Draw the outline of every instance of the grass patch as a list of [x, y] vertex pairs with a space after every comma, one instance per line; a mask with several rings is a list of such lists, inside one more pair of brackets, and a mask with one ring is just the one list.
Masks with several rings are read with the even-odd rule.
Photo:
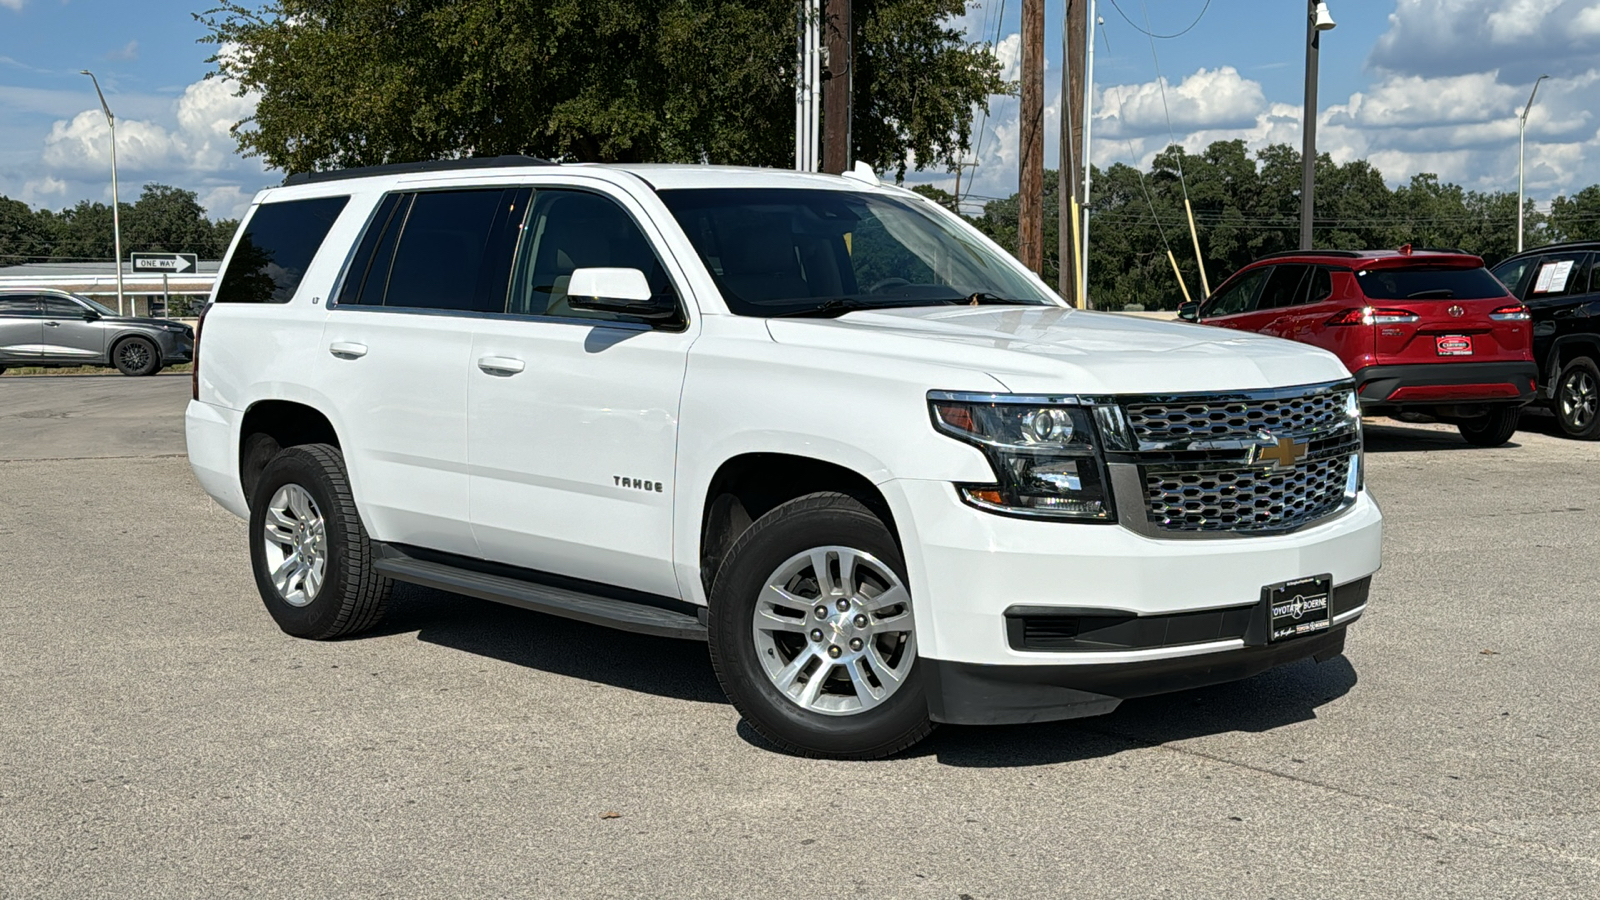
[[[95, 366], [60, 367], [24, 366], [12, 368], [8, 367], [4, 373], [0, 373], [0, 377], [52, 375], [96, 375], [119, 374], [115, 368]], [[161, 373], [189, 373], [192, 369], [192, 362], [162, 367]]]

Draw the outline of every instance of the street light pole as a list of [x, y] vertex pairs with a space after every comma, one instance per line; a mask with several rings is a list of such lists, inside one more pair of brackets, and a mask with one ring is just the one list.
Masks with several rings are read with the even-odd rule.
[[1541, 75], [1535, 82], [1528, 101], [1520, 117], [1519, 132], [1518, 185], [1517, 228], [1517, 253], [1523, 252], [1524, 236], [1524, 156], [1525, 132], [1528, 116], [1535, 98], [1539, 84], [1551, 76]]
[[119, 315], [125, 315], [122, 267], [122, 256], [120, 240], [120, 206], [118, 194], [116, 159], [115, 120], [93, 73], [87, 70], [81, 70], [81, 74], [89, 76], [93, 82], [110, 130], [111, 142], [111, 163], [113, 198], [112, 210], [113, 214], [115, 265]]
[[1321, 32], [1334, 28], [1335, 24], [1323, 0], [1308, 0], [1307, 37], [1303, 121], [1302, 178], [1300, 241], [1300, 250], [1312, 250], [1312, 226], [1314, 211], [1314, 169], [1316, 158], [1315, 130], [1316, 126], [1319, 41]]

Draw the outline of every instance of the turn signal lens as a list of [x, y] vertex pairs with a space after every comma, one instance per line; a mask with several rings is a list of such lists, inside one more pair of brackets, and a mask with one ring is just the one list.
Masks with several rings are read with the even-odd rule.
[[1520, 304], [1512, 304], [1497, 308], [1490, 313], [1490, 318], [1499, 321], [1528, 321], [1531, 317], [1527, 308]]

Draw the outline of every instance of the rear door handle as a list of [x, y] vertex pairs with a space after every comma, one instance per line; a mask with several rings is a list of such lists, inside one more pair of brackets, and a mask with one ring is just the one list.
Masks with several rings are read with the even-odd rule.
[[329, 352], [336, 357], [348, 359], [360, 358], [367, 354], [368, 350], [366, 345], [360, 343], [336, 341], [329, 344]]
[[507, 376], [521, 373], [526, 368], [523, 361], [515, 358], [491, 356], [480, 357], [477, 363], [480, 370], [490, 374]]
[[48, 321], [45, 323], [46, 327], [59, 327], [61, 323], [54, 321]]

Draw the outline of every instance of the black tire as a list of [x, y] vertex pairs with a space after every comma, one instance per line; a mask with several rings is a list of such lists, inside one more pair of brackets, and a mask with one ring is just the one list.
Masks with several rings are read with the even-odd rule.
[[1600, 367], [1590, 357], [1578, 357], [1565, 365], [1556, 379], [1552, 407], [1559, 428], [1566, 436], [1582, 440], [1600, 440], [1600, 397], [1596, 396], [1600, 388]]
[[[385, 614], [392, 583], [372, 570], [372, 549], [355, 504], [339, 449], [327, 444], [294, 445], [278, 453], [262, 471], [250, 500], [249, 536], [251, 561], [257, 587], [268, 611], [283, 631], [297, 637], [324, 640], [351, 635], [374, 627]], [[292, 605], [274, 586], [266, 557], [267, 549], [264, 535], [270, 502], [280, 488], [293, 484], [305, 490], [322, 516], [326, 536], [325, 573], [320, 587], [305, 605]]]
[[141, 337], [130, 337], [120, 341], [112, 348], [111, 359], [114, 366], [123, 374], [129, 376], [146, 376], [155, 374], [161, 367], [160, 351], [152, 341]]
[[1458, 423], [1458, 428], [1462, 436], [1468, 443], [1481, 447], [1498, 447], [1510, 440], [1517, 430], [1520, 416], [1520, 409], [1516, 407], [1497, 407], [1491, 409], [1486, 415]]
[[711, 594], [708, 626], [710, 654], [720, 684], [735, 707], [756, 732], [784, 751], [809, 757], [843, 759], [874, 759], [894, 754], [915, 744], [932, 732], [921, 669], [913, 661], [903, 684], [876, 707], [849, 715], [829, 715], [805, 709], [779, 691], [761, 664], [752, 627], [757, 602], [769, 576], [789, 559], [812, 548], [837, 545], [869, 553], [905, 582], [905, 566], [893, 536], [882, 520], [861, 502], [843, 493], [814, 493], [783, 504], [760, 518], [735, 541], [717, 572]]

